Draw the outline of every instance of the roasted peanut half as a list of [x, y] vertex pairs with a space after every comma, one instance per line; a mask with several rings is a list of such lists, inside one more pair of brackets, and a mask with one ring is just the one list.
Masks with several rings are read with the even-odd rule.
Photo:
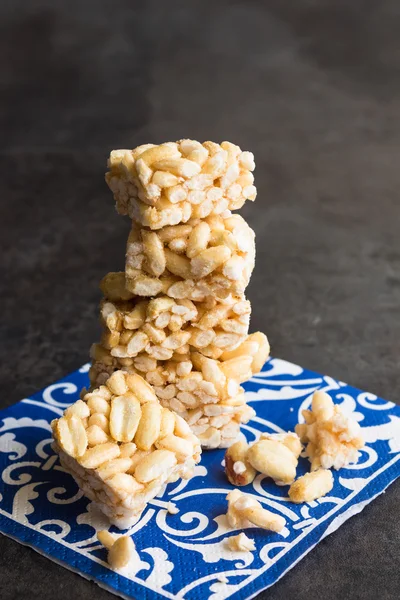
[[267, 440], [278, 441], [284, 444], [295, 456], [297, 458], [299, 457], [302, 451], [303, 447], [299, 437], [296, 433], [292, 432], [285, 433], [261, 433], [260, 439], [264, 440], [265, 439]]
[[148, 402], [141, 406], [141, 418], [134, 439], [138, 448], [142, 450], [150, 450], [151, 447], [158, 438], [160, 434], [162, 411], [161, 406], [155, 402]]
[[125, 567], [129, 562], [133, 556], [135, 548], [132, 538], [129, 536], [120, 536], [114, 543], [109, 550], [108, 555], [108, 561], [110, 565], [113, 569], [119, 569]]
[[57, 421], [56, 426], [57, 438], [62, 449], [69, 455], [75, 459], [84, 455], [86, 451], [88, 443], [87, 434], [80, 418], [74, 414], [73, 414], [67, 418], [63, 417]]
[[258, 471], [270, 477], [276, 482], [283, 484], [289, 484], [294, 481], [296, 474], [297, 459], [293, 453], [283, 443], [273, 440], [261, 440], [250, 447], [247, 454], [247, 458], [251, 465]]
[[110, 431], [112, 436], [116, 441], [125, 442], [131, 442], [139, 425], [142, 413], [141, 407], [139, 402], [133, 394], [128, 393], [122, 396], [118, 396], [114, 397], [111, 404], [110, 423]]
[[327, 494], [333, 487], [333, 476], [331, 470], [320, 469], [309, 473], [308, 473], [296, 480], [291, 486], [289, 490], [289, 497], [293, 503], [299, 503], [310, 502]]

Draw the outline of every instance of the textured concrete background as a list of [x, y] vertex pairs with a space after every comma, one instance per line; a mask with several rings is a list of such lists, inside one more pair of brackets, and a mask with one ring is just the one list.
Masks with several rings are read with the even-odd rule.
[[[6, 406], [61, 377], [86, 361], [89, 345], [97, 336], [98, 281], [107, 271], [122, 268], [128, 222], [117, 216], [102, 176], [109, 149], [189, 137], [201, 139], [230, 140], [256, 153], [258, 198], [241, 212], [257, 232], [257, 265], [248, 293], [253, 305], [252, 328], [267, 332], [275, 355], [331, 375], [395, 401], [399, 398], [400, 328], [400, 165], [400, 9], [397, 1], [372, 2], [355, 0], [188, 1], [95, 1], [13, 0], [0, 5], [0, 126], [2, 131], [0, 195], [1, 405]], [[290, 573], [261, 597], [276, 600], [397, 598], [399, 594], [400, 483], [323, 542]], [[112, 598], [108, 593], [10, 540], [0, 537], [0, 594], [2, 599], [72, 597], [83, 600]]]

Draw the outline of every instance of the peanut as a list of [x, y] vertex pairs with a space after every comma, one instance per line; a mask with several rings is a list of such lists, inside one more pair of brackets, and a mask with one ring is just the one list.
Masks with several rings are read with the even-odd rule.
[[112, 399], [110, 418], [110, 431], [112, 436], [116, 441], [125, 442], [131, 442], [133, 439], [138, 428], [142, 413], [141, 407], [139, 402], [133, 394], [128, 393], [123, 396], [117, 396]]
[[289, 497], [292, 502], [299, 503], [310, 502], [325, 495], [330, 492], [333, 487], [333, 477], [330, 470], [318, 469], [299, 478], [289, 487]]
[[156, 450], [144, 457], [137, 465], [135, 471], [135, 478], [142, 483], [147, 483], [159, 477], [165, 476], [168, 472], [171, 469], [176, 465], [177, 461], [175, 454], [168, 450]]
[[74, 414], [73, 414], [67, 418], [65, 417], [60, 418], [56, 423], [56, 430], [59, 442], [62, 448], [66, 453], [74, 458], [81, 457], [85, 452], [88, 444], [86, 431], [82, 423], [81, 419]]
[[87, 469], [95, 469], [104, 463], [108, 461], [112, 460], [116, 458], [120, 455], [120, 450], [118, 444], [114, 443], [103, 443], [87, 450], [79, 459], [79, 464]]
[[130, 536], [120, 536], [114, 543], [109, 550], [108, 555], [108, 561], [111, 567], [115, 570], [120, 569], [128, 565], [129, 561], [132, 559], [135, 549], [134, 543]]
[[272, 478], [276, 482], [284, 484], [288, 484], [294, 481], [296, 473], [297, 460], [295, 456], [283, 443], [273, 440], [261, 440], [250, 447], [247, 453], [247, 459], [252, 466], [258, 471]]
[[143, 405], [141, 411], [141, 417], [135, 436], [135, 442], [138, 448], [142, 450], [149, 450], [154, 443], [158, 438], [160, 434], [161, 420], [161, 407], [158, 402], [148, 402]]
[[299, 457], [302, 451], [303, 447], [297, 434], [293, 432], [283, 433], [277, 433], [273, 434], [265, 432], [261, 434], [260, 438], [261, 440], [265, 439], [274, 441], [275, 440], [284, 444], [294, 455], [297, 459]]
[[[250, 484], [254, 479], [256, 475], [256, 471], [246, 458], [249, 447], [247, 443], [242, 441], [238, 441], [228, 448], [225, 454], [225, 472], [231, 484], [237, 486], [244, 486]], [[237, 468], [239, 462], [240, 464], [239, 468]]]

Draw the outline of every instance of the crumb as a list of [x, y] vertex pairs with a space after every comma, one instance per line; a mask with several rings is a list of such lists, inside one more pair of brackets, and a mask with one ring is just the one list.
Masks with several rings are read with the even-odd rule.
[[227, 496], [228, 504], [227, 519], [230, 526], [236, 529], [241, 529], [255, 526], [260, 528], [265, 529], [279, 533], [284, 529], [286, 522], [283, 517], [268, 510], [263, 508], [261, 504], [255, 498], [250, 495], [242, 493], [239, 489], [233, 489]]
[[173, 515], [179, 513], [179, 510], [177, 506], [173, 502], [169, 502], [167, 508], [168, 513]]
[[241, 532], [243, 533], [237, 534], [239, 535], [229, 537], [227, 541], [229, 547], [231, 551], [249, 552], [255, 550], [255, 541], [247, 537], [245, 533]]

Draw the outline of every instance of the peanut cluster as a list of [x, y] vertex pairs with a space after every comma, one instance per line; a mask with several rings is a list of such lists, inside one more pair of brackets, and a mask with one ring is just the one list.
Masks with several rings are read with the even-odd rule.
[[[278, 533], [282, 531], [286, 524], [285, 519], [281, 516], [268, 510], [263, 508], [261, 504], [253, 497], [243, 493], [239, 490], [235, 489], [227, 495], [228, 505], [227, 517], [229, 525], [233, 528], [238, 528], [242, 529], [254, 527], [254, 526], [276, 532]], [[245, 551], [250, 549], [248, 543]]]

